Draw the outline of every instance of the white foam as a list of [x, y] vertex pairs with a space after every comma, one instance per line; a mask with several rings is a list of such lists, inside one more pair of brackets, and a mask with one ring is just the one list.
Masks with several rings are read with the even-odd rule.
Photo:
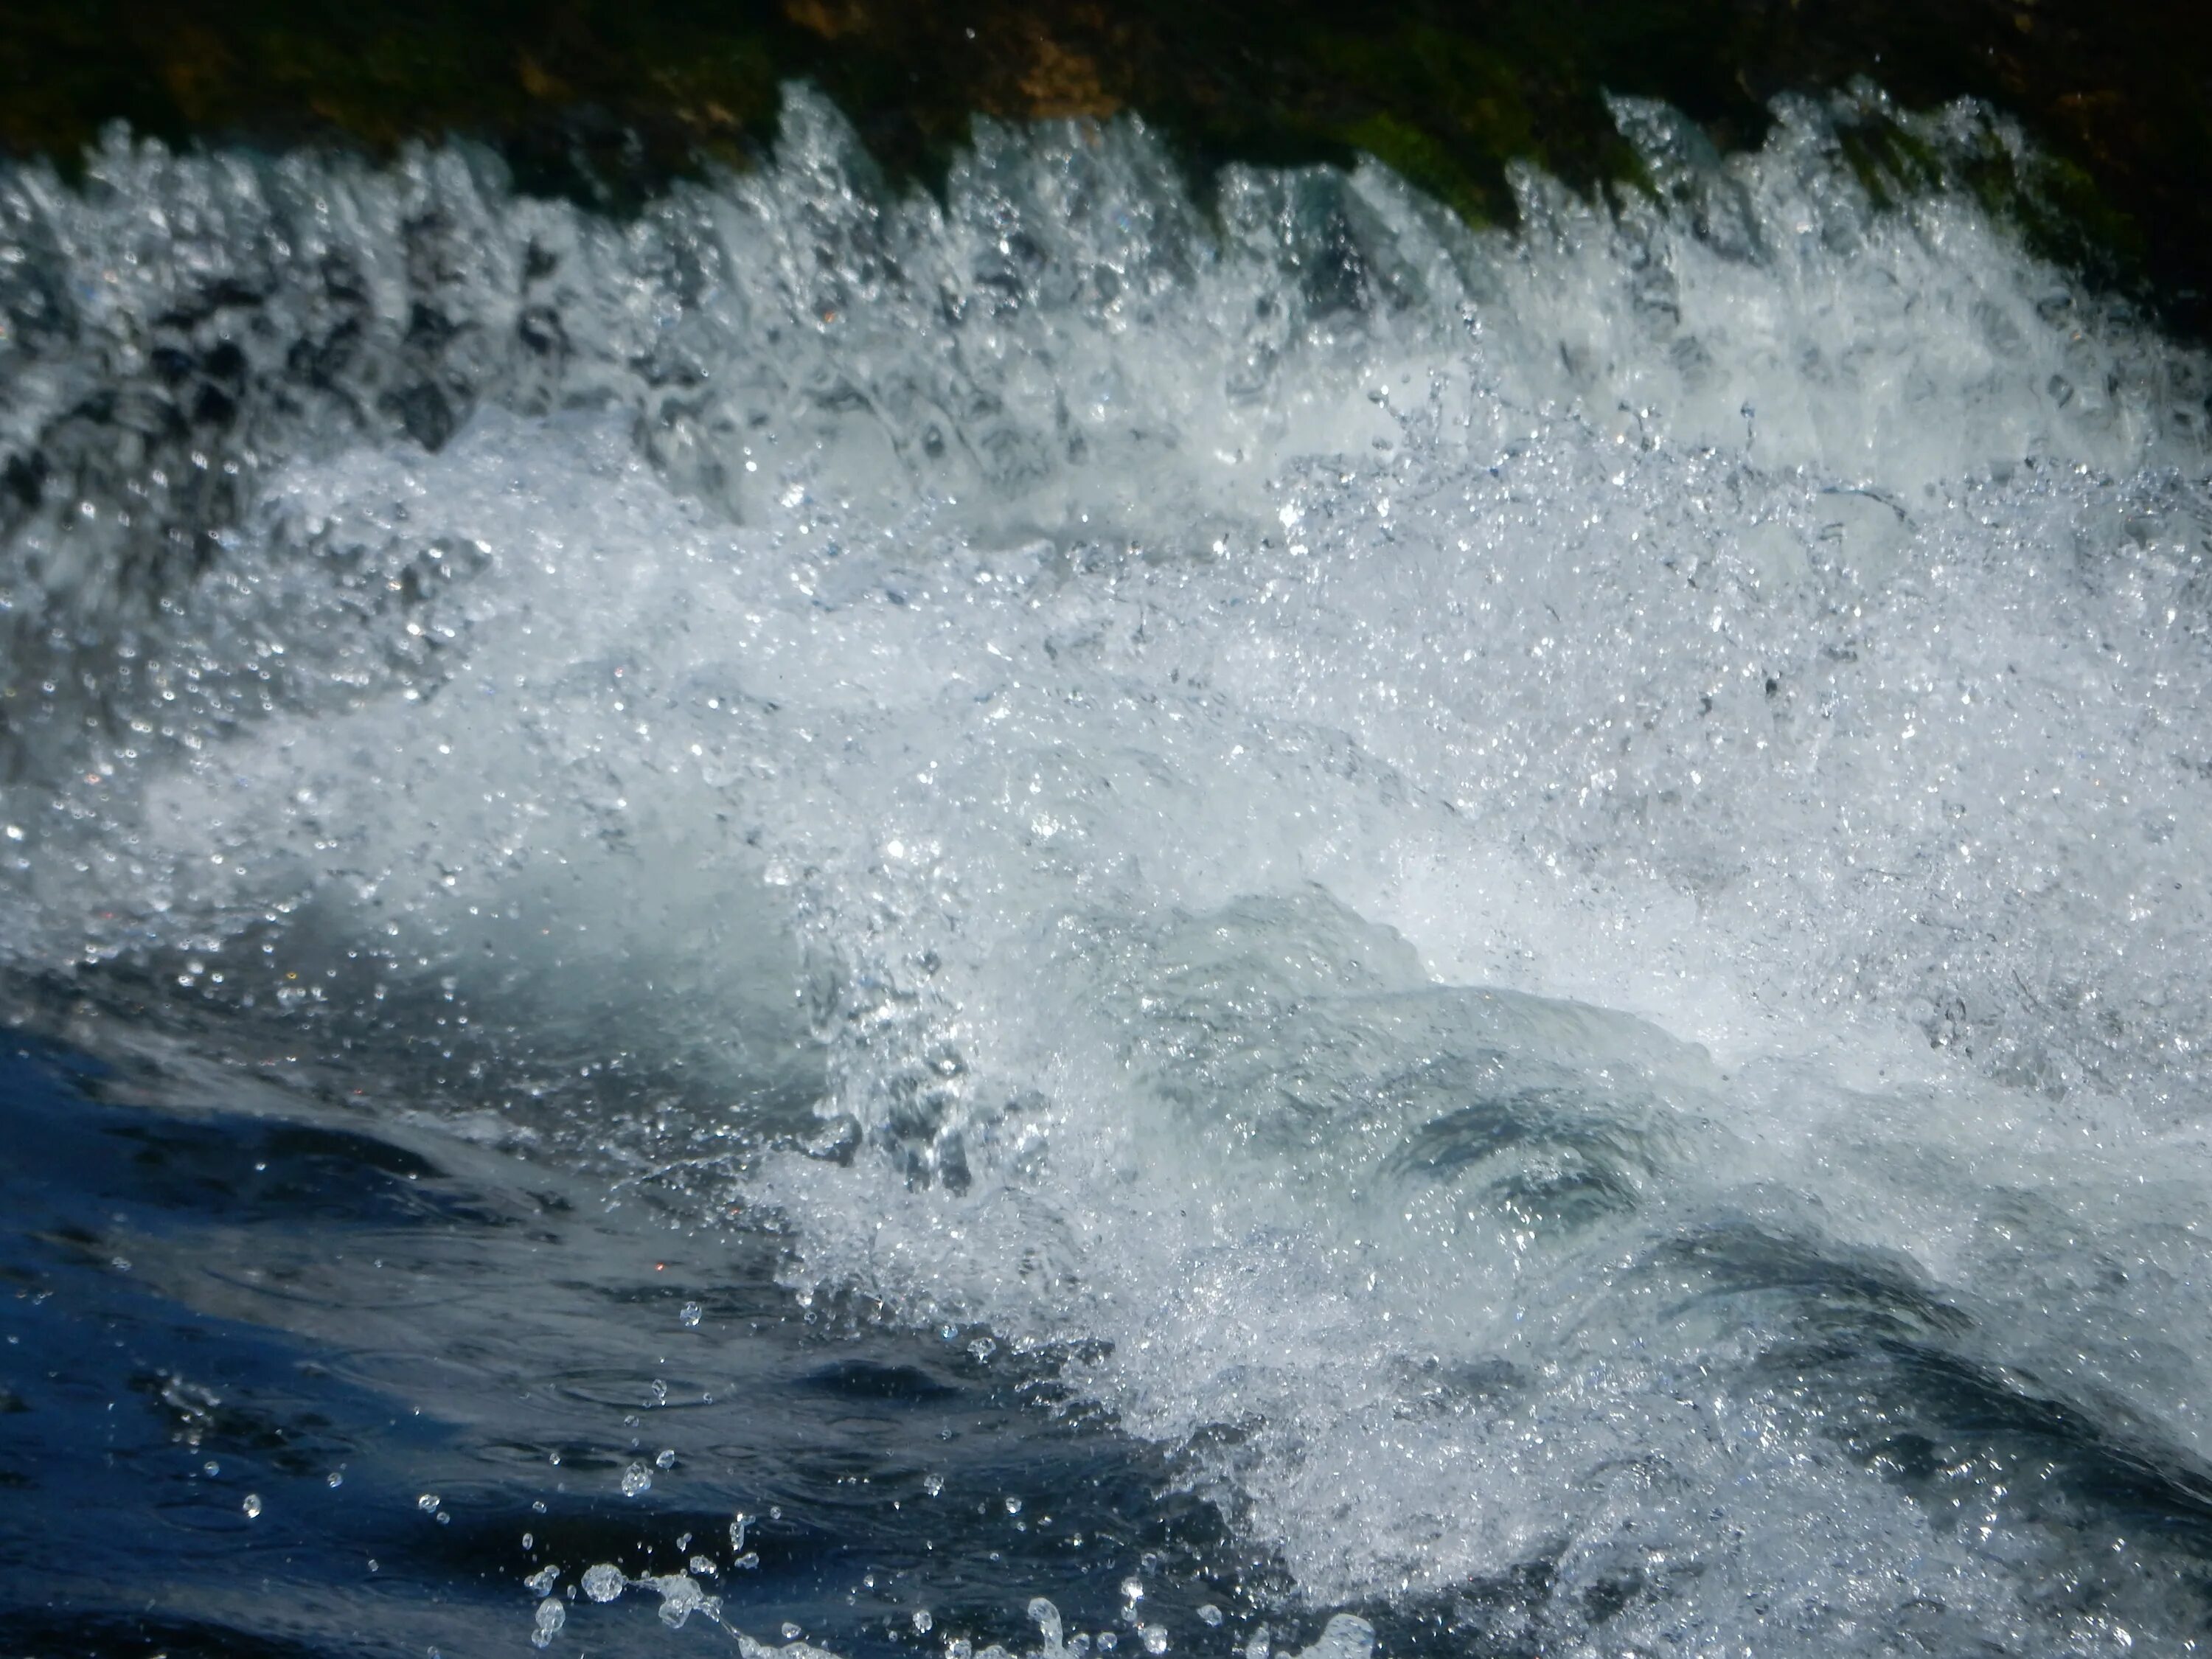
[[[1608, 1632], [1837, 1651], [1943, 1616], [2030, 1645], [2109, 1640], [2112, 1613], [2050, 1607], [2033, 1589], [2063, 1541], [2045, 1521], [2000, 1516], [1980, 1540], [1845, 1453], [1847, 1407], [1759, 1364], [1805, 1315], [1788, 1291], [1719, 1291], [1704, 1240], [1748, 1225], [1863, 1263], [1861, 1315], [1923, 1323], [2070, 1396], [2117, 1401], [2163, 1443], [2201, 1454], [2209, 1282], [2200, 1224], [2211, 818], [2200, 364], [2089, 306], [1960, 196], [1874, 212], [1820, 110], [1791, 106], [1761, 155], [1707, 164], [1662, 110], [1621, 108], [1676, 208], [1593, 209], [1532, 178], [1522, 237], [1470, 236], [1382, 172], [1231, 174], [1209, 224], [1134, 125], [983, 132], [938, 204], [869, 196], [832, 117], [798, 98], [776, 168], [680, 195], [626, 229], [512, 198], [459, 155], [422, 155], [397, 174], [106, 153], [90, 199], [16, 178], [71, 259], [118, 273], [90, 317], [118, 340], [185, 265], [255, 246], [286, 276], [340, 243], [371, 264], [377, 317], [416, 302], [372, 250], [434, 209], [467, 253], [450, 301], [480, 331], [479, 412], [437, 455], [374, 431], [274, 438], [233, 559], [167, 612], [113, 736], [82, 738], [71, 779], [8, 787], [15, 960], [222, 955], [229, 1001], [431, 994], [479, 1034], [446, 1085], [456, 1109], [565, 1112], [568, 1138], [650, 1163], [744, 1142], [726, 1191], [791, 1215], [809, 1277], [860, 1283], [912, 1317], [1111, 1344], [1079, 1380], [1132, 1431], [1176, 1443], [1235, 1430], [1204, 1477], [1316, 1601], [1449, 1589], [1543, 1556], [1572, 1595], [1644, 1583]], [[581, 1062], [683, 1067], [672, 1104], [606, 1121], [559, 1081]], [[11, 544], [33, 607], [76, 605], [108, 543], [67, 562], [38, 525]], [[760, 1148], [757, 1122], [816, 1093], [828, 1158]], [[508, 343], [537, 280], [567, 342], [557, 376]], [[2130, 1619], [2179, 1616], [2140, 1584], [2110, 1590]], [[204, 234], [153, 220], [171, 199], [211, 204]]]

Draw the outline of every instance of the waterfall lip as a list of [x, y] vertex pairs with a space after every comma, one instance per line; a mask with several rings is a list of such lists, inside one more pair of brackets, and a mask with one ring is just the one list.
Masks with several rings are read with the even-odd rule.
[[389, 158], [410, 139], [473, 133], [500, 149], [526, 188], [635, 215], [682, 178], [757, 165], [771, 145], [783, 80], [816, 84], [862, 123], [883, 171], [939, 187], [981, 112], [1089, 125], [1121, 108], [1141, 111], [1197, 173], [1224, 158], [1348, 164], [1375, 154], [1474, 222], [1514, 222], [1514, 168], [1540, 161], [1586, 192], [1644, 182], [1613, 125], [1624, 88], [1694, 111], [1707, 149], [1754, 149], [1791, 98], [1844, 93], [1868, 106], [1845, 142], [1850, 165], [1879, 188], [1907, 190], [1945, 165], [1860, 77], [1872, 75], [1916, 111], [1977, 95], [2011, 109], [2051, 159], [1990, 149], [1972, 158], [1971, 181], [2034, 234], [2116, 280], [2154, 276], [2154, 297], [2189, 325], [2207, 233], [2197, 198], [2199, 88], [2212, 44], [2185, 8], [2137, 8], [2126, 28], [2082, 0], [2047, 0], [2033, 15], [1966, 10], [1931, 33], [1916, 14], [1881, 3], [1764, 20], [1753, 30], [1721, 4], [1660, 17], [1632, 4], [1605, 4], [1569, 36], [1522, 4], [1480, 24], [1437, 15], [1346, 35], [1344, 21], [1316, 0], [1272, 12], [1261, 28], [1236, 5], [1147, 14], [1048, 0], [1014, 21], [918, 8], [657, 15], [652, 23], [578, 15], [425, 20], [375, 3], [268, 33], [248, 14], [204, 11], [188, 34], [88, 38], [65, 6], [38, 0], [23, 9], [15, 51], [37, 92], [10, 110], [0, 145], [67, 161], [118, 116], [175, 143], [244, 141], [265, 150], [334, 141]]

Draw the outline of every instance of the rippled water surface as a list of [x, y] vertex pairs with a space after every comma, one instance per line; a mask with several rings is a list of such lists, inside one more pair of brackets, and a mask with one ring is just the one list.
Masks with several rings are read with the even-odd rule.
[[0, 1604], [11, 1654], [655, 1653], [685, 1646], [1061, 1654], [2185, 1653], [2212, 1639], [2212, 1234], [2207, 1234], [2212, 736], [2206, 365], [2033, 258], [1949, 175], [2017, 142], [1983, 111], [1903, 118], [1874, 94], [1784, 106], [1765, 150], [1723, 161], [1663, 107], [1618, 106], [1650, 185], [1589, 204], [1529, 174], [1520, 231], [1472, 234], [1383, 171], [1228, 172], [1200, 202], [1135, 124], [980, 131], [939, 199], [888, 192], [829, 109], [795, 91], [772, 168], [690, 187], [621, 224], [518, 196], [481, 155], [422, 152], [394, 168], [110, 146], [76, 186], [33, 169], [0, 176], [0, 988], [8, 999]]

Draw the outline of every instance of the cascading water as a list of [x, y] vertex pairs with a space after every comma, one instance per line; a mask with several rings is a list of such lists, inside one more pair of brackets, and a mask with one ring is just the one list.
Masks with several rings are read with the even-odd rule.
[[[1229, 172], [1201, 208], [1136, 124], [980, 131], [938, 200], [888, 193], [832, 112], [794, 92], [772, 168], [677, 191], [628, 225], [515, 196], [480, 155], [424, 152], [394, 169], [108, 146], [75, 188], [33, 170], [2, 180], [1, 949], [21, 1022], [150, 1067], [140, 1088], [398, 1143], [599, 1218], [543, 1256], [477, 1260], [467, 1321], [516, 1322], [499, 1364], [522, 1390], [595, 1340], [670, 1401], [671, 1343], [770, 1312], [1018, 1367], [1030, 1417], [1164, 1455], [1144, 1504], [1211, 1505], [1220, 1529], [1134, 1596], [1121, 1640], [1266, 1656], [1263, 1616], [1349, 1656], [1369, 1641], [1466, 1653], [2185, 1652], [2212, 1638], [2212, 1237], [2205, 1224], [2212, 939], [2212, 521], [2204, 362], [2041, 265], [1967, 195], [1937, 185], [1881, 205], [1844, 140], [1880, 128], [1942, 158], [2016, 144], [1984, 112], [1901, 117], [1873, 94], [1784, 105], [1761, 153], [1723, 161], [1663, 107], [1619, 106], [1650, 185], [1592, 205], [1531, 174], [1518, 232], [1473, 234], [1383, 171]], [[672, 1571], [546, 1551], [489, 1566], [513, 1640], [661, 1643], [605, 1598], [649, 1583], [667, 1619], [768, 1629], [773, 1596], [738, 1607], [740, 1535]], [[706, 1296], [650, 1337], [554, 1323], [538, 1273], [626, 1285], [677, 1239]], [[208, 1291], [181, 1245], [164, 1295], [349, 1351], [374, 1297], [319, 1279], [313, 1316]], [[1039, 1583], [979, 1530], [904, 1581], [926, 1605], [935, 1571], [1008, 1622]], [[825, 1592], [806, 1632], [843, 1650], [967, 1636]], [[475, 1468], [479, 1509], [544, 1511], [561, 1459], [518, 1429], [535, 1468]], [[456, 1640], [432, 1598], [354, 1618], [375, 1651]], [[656, 1502], [650, 1423], [592, 1480], [615, 1504]], [[992, 1514], [1036, 1547], [1078, 1479]], [[917, 1509], [963, 1474], [950, 1445], [902, 1471]], [[912, 1365], [836, 1375], [911, 1405], [934, 1387]], [[690, 1449], [656, 1466], [661, 1497], [717, 1478]], [[179, 1373], [159, 1393], [195, 1449], [197, 1398]]]

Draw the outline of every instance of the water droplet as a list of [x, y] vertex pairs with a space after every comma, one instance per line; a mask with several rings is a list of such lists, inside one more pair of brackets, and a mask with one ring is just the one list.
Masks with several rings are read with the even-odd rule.
[[1202, 1623], [1210, 1627], [1218, 1627], [1224, 1623], [1224, 1615], [1218, 1607], [1210, 1602], [1200, 1606], [1196, 1610], [1197, 1615]]
[[679, 1315], [681, 1323], [687, 1328], [696, 1328], [700, 1324], [702, 1316], [702, 1309], [696, 1301], [684, 1304]]
[[611, 1564], [600, 1563], [587, 1568], [581, 1576], [580, 1585], [585, 1594], [593, 1601], [605, 1603], [617, 1599], [626, 1587], [627, 1580], [620, 1569]]
[[435, 1513], [441, 1506], [441, 1498], [437, 1494], [426, 1492], [419, 1496], [417, 1499], [418, 1509], [426, 1513]]
[[933, 1618], [930, 1612], [925, 1609], [915, 1610], [912, 1616], [912, 1622], [916, 1632], [926, 1634], [933, 1628]]
[[556, 1565], [549, 1565], [524, 1579], [525, 1585], [541, 1599], [550, 1595], [562, 1570]]
[[1030, 1601], [1026, 1610], [1028, 1618], [1039, 1627], [1044, 1647], [1048, 1650], [1061, 1646], [1063, 1629], [1061, 1616], [1054, 1603], [1042, 1596]]
[[797, 1640], [803, 1633], [802, 1627], [795, 1623], [786, 1620], [781, 1626], [782, 1637], [787, 1642]]
[[933, 1497], [939, 1495], [944, 1489], [945, 1480], [941, 1474], [933, 1473], [926, 1475], [922, 1483], [925, 1492], [929, 1496]]
[[653, 1484], [652, 1474], [642, 1462], [632, 1462], [621, 1476], [620, 1488], [625, 1497], [635, 1497], [651, 1489]]
[[1120, 1587], [1121, 1595], [1127, 1600], [1133, 1601], [1141, 1601], [1146, 1593], [1142, 1582], [1133, 1577], [1123, 1581]]
[[654, 1462], [655, 1467], [662, 1470], [672, 1468], [677, 1460], [677, 1455], [673, 1449], [664, 1449], [656, 1456]]
[[567, 1614], [564, 1604], [557, 1600], [549, 1599], [541, 1602], [537, 1608], [532, 1641], [533, 1647], [542, 1650], [547, 1647], [566, 1623]]
[[1023, 1501], [1019, 1497], [1007, 1496], [1003, 1499], [1004, 1506], [1007, 1514], [1011, 1516], [1019, 1514], [1023, 1507]]
[[343, 1484], [343, 1475], [342, 1471], [331, 1471], [326, 1476], [326, 1484], [330, 1488], [336, 1489]]
[[1156, 1656], [1164, 1653], [1169, 1646], [1168, 1633], [1163, 1626], [1152, 1624], [1141, 1626], [1139, 1632], [1143, 1645], [1147, 1654]]
[[258, 1517], [262, 1512], [263, 1506], [261, 1499], [258, 1494], [248, 1493], [244, 1498], [242, 1506], [245, 1515], [250, 1519]]

